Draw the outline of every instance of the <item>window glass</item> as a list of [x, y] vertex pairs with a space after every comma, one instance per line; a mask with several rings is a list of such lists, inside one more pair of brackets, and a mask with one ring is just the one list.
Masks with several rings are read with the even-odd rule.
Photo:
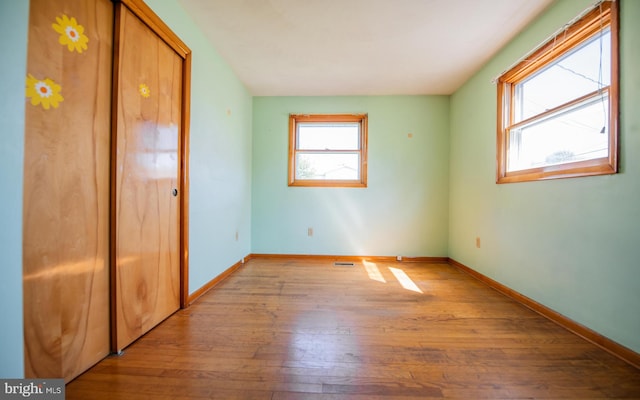
[[296, 163], [296, 179], [305, 179], [344, 180], [357, 180], [359, 176], [359, 154], [328, 154], [306, 153], [298, 153]]
[[514, 171], [599, 158], [607, 156], [608, 144], [607, 124], [608, 116], [608, 96], [602, 96], [547, 118], [516, 129], [511, 132], [513, 147], [509, 152], [509, 171]]
[[298, 135], [297, 148], [301, 150], [357, 150], [359, 147], [359, 124], [355, 123], [348, 124], [298, 123]]
[[610, 32], [608, 28], [603, 34], [598, 33], [585, 43], [545, 68], [518, 84], [516, 90], [516, 104], [517, 108], [515, 122], [521, 121], [575, 99], [610, 85], [611, 65]]
[[289, 119], [289, 186], [353, 187], [366, 187], [367, 181], [366, 167], [367, 147], [367, 114], [302, 115], [292, 114]]
[[618, 2], [605, 0], [565, 27], [560, 33], [499, 77], [498, 82], [498, 110], [497, 161], [496, 182], [503, 183], [607, 174], [617, 173], [618, 168], [618, 36]]

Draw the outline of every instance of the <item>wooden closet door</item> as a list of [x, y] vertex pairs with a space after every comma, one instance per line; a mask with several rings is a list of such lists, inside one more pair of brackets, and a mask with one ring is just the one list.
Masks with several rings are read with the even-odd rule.
[[64, 378], [69, 381], [106, 356], [109, 351], [109, 194], [111, 95], [113, 25], [113, 5], [110, 0], [30, 0], [30, 10], [26, 91], [23, 208], [23, 273], [25, 372], [27, 378]]
[[115, 214], [115, 283], [115, 315], [112, 320], [116, 326], [113, 348], [118, 352], [180, 308], [180, 197], [179, 186], [183, 59], [155, 33], [123, 4], [118, 4], [116, 10], [116, 43], [120, 44], [116, 52], [115, 97]]

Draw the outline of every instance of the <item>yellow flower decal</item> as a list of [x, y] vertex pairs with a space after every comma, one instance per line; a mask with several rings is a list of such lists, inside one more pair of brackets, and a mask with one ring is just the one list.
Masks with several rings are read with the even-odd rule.
[[151, 93], [149, 87], [145, 84], [143, 83], [139, 85], [139, 92], [142, 97], [146, 98], [150, 97]]
[[84, 33], [84, 26], [79, 25], [74, 17], [70, 18], [66, 15], [62, 15], [62, 17], [56, 17], [57, 25], [56, 23], [52, 24], [53, 29], [60, 34], [59, 43], [66, 46], [70, 52], [76, 51], [80, 53], [87, 49], [88, 37]]
[[40, 104], [44, 107], [43, 108], [48, 110], [50, 107], [57, 108], [64, 99], [60, 93], [62, 87], [50, 79], [38, 80], [29, 73], [26, 80], [26, 97], [30, 99], [32, 105], [36, 106]]

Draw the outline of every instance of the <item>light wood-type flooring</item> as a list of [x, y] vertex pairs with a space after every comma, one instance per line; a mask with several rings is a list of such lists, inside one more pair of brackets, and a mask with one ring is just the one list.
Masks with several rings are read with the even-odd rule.
[[187, 309], [179, 311], [125, 350], [123, 355], [109, 357], [67, 385], [67, 399], [268, 399], [272, 400], [387, 399], [640, 399], [640, 371], [447, 264], [356, 262], [353, 267], [337, 267], [329, 260], [252, 259]]

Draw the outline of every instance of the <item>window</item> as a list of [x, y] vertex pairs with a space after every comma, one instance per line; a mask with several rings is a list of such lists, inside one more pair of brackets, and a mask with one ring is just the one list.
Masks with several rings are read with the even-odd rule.
[[618, 131], [618, 48], [617, 31], [618, 10], [617, 2], [603, 1], [563, 30], [552, 39], [498, 78], [498, 132], [497, 155], [497, 183], [503, 183], [617, 173]]
[[367, 114], [301, 115], [291, 114], [289, 120], [289, 186], [353, 187], [366, 187], [367, 183]]

